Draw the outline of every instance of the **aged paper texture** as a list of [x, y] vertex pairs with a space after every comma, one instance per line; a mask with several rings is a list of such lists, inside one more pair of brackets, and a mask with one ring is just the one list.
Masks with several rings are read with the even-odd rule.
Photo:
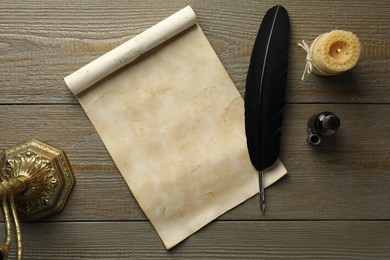
[[[195, 22], [193, 25], [141, 55], [133, 61], [105, 77], [76, 95], [81, 105], [100, 136], [118, 168], [139, 204], [160, 236], [165, 246], [169, 249], [217, 217], [258, 193], [258, 174], [250, 162], [247, 150], [244, 126], [244, 107], [242, 98], [199, 26]], [[265, 173], [265, 183], [267, 187], [284, 175], [287, 171], [279, 160], [274, 168]]]

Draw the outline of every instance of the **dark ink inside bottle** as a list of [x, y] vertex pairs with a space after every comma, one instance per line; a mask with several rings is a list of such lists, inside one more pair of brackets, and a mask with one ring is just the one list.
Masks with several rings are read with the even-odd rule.
[[317, 145], [321, 143], [321, 136], [330, 136], [337, 132], [337, 131], [340, 126], [340, 120], [334, 113], [330, 112], [323, 112], [314, 115], [309, 119], [308, 124], [308, 136], [307, 141], [308, 143], [313, 145]]

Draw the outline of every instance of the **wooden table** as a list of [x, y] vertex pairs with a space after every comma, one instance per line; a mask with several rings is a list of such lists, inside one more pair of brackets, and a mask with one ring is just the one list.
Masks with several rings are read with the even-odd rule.
[[[25, 259], [188, 259], [304, 258], [309, 259], [390, 259], [390, 18], [390, 4], [388, 0], [366, 1], [351, 0], [345, 1], [278, 1], [289, 11], [292, 25], [288, 82], [281, 152], [281, 158], [290, 173], [267, 191], [267, 213], [264, 218], [259, 212], [257, 195], [205, 227], [170, 251], [166, 251], [156, 233], [134, 199], [99, 137], [75, 98], [62, 80], [65, 76], [187, 5], [191, 4], [198, 17], [199, 23], [240, 92], [244, 94], [246, 73], [254, 40], [263, 15], [273, 5], [273, 1], [148, 1], [115, 1], [93, 0], [84, 1], [2, 0], [0, 4], [0, 150], [33, 138], [39, 139], [66, 150], [76, 176], [77, 183], [63, 212], [37, 223], [23, 223]], [[304, 39], [310, 42], [317, 36], [336, 28], [353, 31], [362, 41], [361, 60], [354, 69], [340, 76], [328, 77], [307, 76], [305, 81], [300, 80], [304, 68], [305, 54], [296, 44]], [[326, 110], [334, 112], [341, 118], [341, 127], [338, 133], [316, 148], [306, 144], [306, 122], [311, 115]]]

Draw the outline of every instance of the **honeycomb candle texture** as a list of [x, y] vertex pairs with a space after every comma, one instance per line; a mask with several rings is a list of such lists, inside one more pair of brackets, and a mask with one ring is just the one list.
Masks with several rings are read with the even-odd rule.
[[325, 76], [337, 75], [353, 68], [357, 63], [359, 59], [361, 50], [361, 45], [358, 37], [352, 32], [340, 30], [334, 30], [330, 32], [322, 34], [316, 38], [310, 46], [304, 41], [298, 44], [298, 46], [302, 47], [307, 53], [305, 70], [302, 77], [303, 81], [305, 73], [309, 74], [313, 72], [315, 74]]

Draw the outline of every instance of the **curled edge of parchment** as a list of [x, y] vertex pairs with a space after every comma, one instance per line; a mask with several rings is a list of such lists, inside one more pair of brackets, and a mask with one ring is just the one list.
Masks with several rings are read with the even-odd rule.
[[[128, 64], [132, 63], [141, 55], [147, 52], [191, 27], [197, 23], [196, 16], [191, 7], [188, 6], [167, 18], [126, 42], [76, 71], [65, 78], [65, 82], [74, 95], [79, 98], [82, 92], [99, 81]], [[164, 235], [156, 222], [151, 222], [168, 250], [184, 239], [195, 232], [214, 219], [232, 208], [231, 206], [208, 219], [202, 224], [191, 230], [184, 230], [182, 235], [173, 238], [166, 234]], [[265, 187], [269, 186], [287, 173], [282, 163], [278, 159], [273, 170], [269, 169], [265, 176]], [[257, 181], [249, 183], [246, 191], [245, 200], [240, 199], [231, 205], [236, 206], [257, 193], [258, 193]], [[144, 205], [140, 205], [144, 211]], [[100, 136], [99, 129], [97, 130]]]
[[115, 71], [137, 59], [139, 56], [147, 52], [197, 23], [197, 19], [193, 10], [189, 5], [179, 11], [151, 27], [145, 31], [98, 58], [78, 70], [66, 77], [64, 79], [69, 88], [75, 96], [77, 95], [100, 80], [104, 78]]

